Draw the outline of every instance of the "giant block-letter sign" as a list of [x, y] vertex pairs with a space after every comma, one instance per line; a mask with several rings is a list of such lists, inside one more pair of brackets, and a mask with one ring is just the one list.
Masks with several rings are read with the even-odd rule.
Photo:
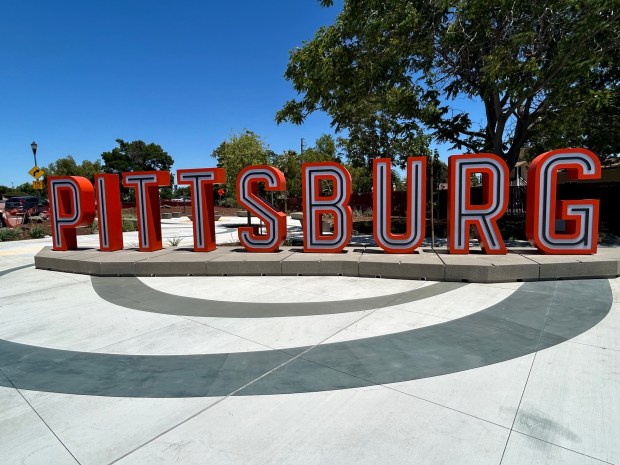
[[286, 214], [275, 210], [265, 199], [258, 194], [258, 183], [263, 182], [267, 191], [282, 191], [286, 189], [286, 182], [283, 174], [279, 169], [264, 165], [257, 165], [244, 168], [237, 176], [236, 182], [237, 202], [255, 216], [265, 223], [266, 234], [258, 234], [258, 227], [247, 226], [238, 228], [238, 235], [241, 243], [249, 252], [274, 252], [283, 243], [287, 235]]
[[117, 174], [95, 174], [95, 190], [97, 202], [98, 230], [101, 251], [114, 251], [123, 249], [122, 218], [122, 209], [120, 197], [120, 189], [119, 178]]
[[[449, 158], [449, 174], [448, 193], [449, 201], [448, 224], [448, 245], [450, 254], [467, 254], [469, 250], [469, 234], [470, 226], [474, 226], [478, 232], [480, 238], [482, 250], [489, 254], [506, 254], [506, 249], [496, 221], [503, 215], [507, 208], [508, 202], [508, 194], [509, 170], [504, 160], [493, 154], [483, 153], [470, 155], [454, 155]], [[473, 174], [482, 174], [483, 204], [472, 204], [470, 194], [470, 179]]]
[[194, 251], [201, 252], [208, 252], [216, 249], [213, 191], [213, 184], [220, 184], [225, 182], [225, 170], [221, 168], [201, 168], [197, 169], [183, 169], [177, 170], [177, 180], [178, 184], [185, 184], [189, 185], [192, 202]]
[[373, 217], [374, 225], [373, 232], [376, 243], [387, 253], [411, 253], [423, 242], [425, 234], [425, 218], [426, 212], [425, 205], [426, 157], [408, 157], [407, 162], [407, 205], [406, 232], [402, 234], [396, 234], [391, 231], [391, 159], [387, 158], [375, 159], [373, 163], [373, 190], [374, 194]]
[[76, 230], [77, 226], [85, 226], [91, 224], [95, 216], [94, 187], [88, 179], [78, 176], [49, 176], [48, 181], [48, 191], [51, 207], [51, 224], [53, 240], [53, 250], [72, 250], [77, 248]]
[[162, 241], [159, 194], [159, 187], [170, 186], [170, 173], [162, 171], [145, 171], [143, 172], [127, 172], [122, 174], [123, 178], [123, 186], [135, 189], [136, 207], [136, 214], [138, 222], [139, 240], [139, 251], [155, 251], [163, 248]]
[[[340, 164], [332, 162], [302, 163], [303, 221], [304, 243], [304, 252], [321, 252], [336, 253], [342, 251], [350, 239], [352, 231], [352, 212], [348, 204], [351, 192], [351, 177], [349, 171]], [[324, 234], [321, 229], [322, 217], [325, 214], [333, 215], [334, 221], [333, 235]], [[331, 182], [331, 193], [329, 188], [325, 189], [325, 181]]]
[[[601, 166], [598, 157], [587, 149], [560, 149], [541, 154], [531, 163], [528, 172], [526, 235], [530, 243], [547, 254], [594, 254], [597, 250], [599, 207], [599, 200], [584, 200], [556, 201], [557, 171], [565, 168], [570, 179], [599, 179], [601, 175]], [[563, 220], [565, 224], [565, 232], [557, 232], [556, 227], [556, 220]]]

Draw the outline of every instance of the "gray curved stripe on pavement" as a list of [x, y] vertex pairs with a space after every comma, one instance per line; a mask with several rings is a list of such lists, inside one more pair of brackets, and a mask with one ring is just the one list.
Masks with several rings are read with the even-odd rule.
[[34, 267], [34, 264], [29, 264], [25, 265], [19, 266], [16, 267], [1, 271], [0, 272], [0, 276], [3, 276], [10, 273], [23, 269], [31, 267]]
[[397, 305], [423, 299], [454, 290], [466, 285], [468, 283], [442, 282], [405, 292], [368, 298], [321, 302], [269, 303], [225, 301], [202, 299], [170, 294], [153, 289], [135, 277], [102, 277], [92, 276], [91, 280], [94, 291], [104, 300], [125, 307], [154, 313], [190, 316], [236, 318], [262, 318], [294, 316], [324, 315], [368, 310]]
[[612, 293], [607, 279], [526, 283], [505, 300], [475, 314], [441, 324], [393, 334], [316, 346], [301, 354], [307, 348], [224, 354], [164, 356], [120, 355], [77, 352], [36, 347], [0, 340], [0, 367], [10, 381], [0, 376], [0, 384], [30, 390], [87, 395], [159, 398], [217, 396], [228, 395], [243, 387], [236, 395], [265, 395], [333, 390], [391, 383], [447, 374], [502, 362], [553, 346], [576, 336], [596, 325], [608, 314], [612, 303]]

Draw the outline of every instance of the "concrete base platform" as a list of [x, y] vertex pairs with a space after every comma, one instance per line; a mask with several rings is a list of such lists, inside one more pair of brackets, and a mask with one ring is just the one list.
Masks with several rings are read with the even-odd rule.
[[513, 248], [504, 256], [485, 255], [474, 250], [470, 255], [450, 255], [445, 248], [422, 248], [411, 254], [385, 254], [381, 249], [374, 247], [349, 247], [339, 254], [306, 254], [299, 248], [285, 248], [275, 253], [249, 253], [240, 247], [221, 247], [209, 253], [199, 253], [186, 249], [167, 248], [156, 252], [139, 252], [134, 249], [111, 252], [100, 252], [95, 249], [84, 249], [62, 252], [46, 247], [35, 256], [36, 268], [100, 276], [297, 276], [350, 276], [442, 281], [489, 283], [496, 282], [527, 281], [585, 278], [612, 278], [620, 276], [620, 247], [600, 248], [596, 255], [582, 255], [562, 256], [544, 255], [531, 248]]

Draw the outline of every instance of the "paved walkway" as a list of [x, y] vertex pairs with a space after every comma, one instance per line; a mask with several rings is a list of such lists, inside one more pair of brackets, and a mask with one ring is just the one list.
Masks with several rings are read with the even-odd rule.
[[[592, 464], [620, 462], [620, 278], [485, 284], [330, 276], [99, 277], [34, 269], [34, 255], [50, 242], [46, 240], [0, 243], [0, 462], [4, 464], [287, 464]], [[163, 230], [165, 238], [182, 231], [173, 222]], [[80, 237], [81, 246], [96, 246], [96, 236]]]

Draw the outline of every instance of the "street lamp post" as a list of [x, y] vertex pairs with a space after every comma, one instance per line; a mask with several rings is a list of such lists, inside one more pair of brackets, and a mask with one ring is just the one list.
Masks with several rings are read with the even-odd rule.
[[[38, 167], [37, 163], [36, 154], [37, 148], [38, 146], [36, 142], [34, 140], [31, 144], [31, 148], [33, 153], [34, 159], [34, 163], [35, 167]], [[41, 190], [39, 189], [37, 189], [37, 194], [39, 197], [40, 199], [41, 195]]]
[[31, 148], [33, 153], [34, 158], [34, 162], [35, 166], [39, 166], [37, 164], [36, 153], [38, 145], [37, 144], [34, 140], [31, 144]]

